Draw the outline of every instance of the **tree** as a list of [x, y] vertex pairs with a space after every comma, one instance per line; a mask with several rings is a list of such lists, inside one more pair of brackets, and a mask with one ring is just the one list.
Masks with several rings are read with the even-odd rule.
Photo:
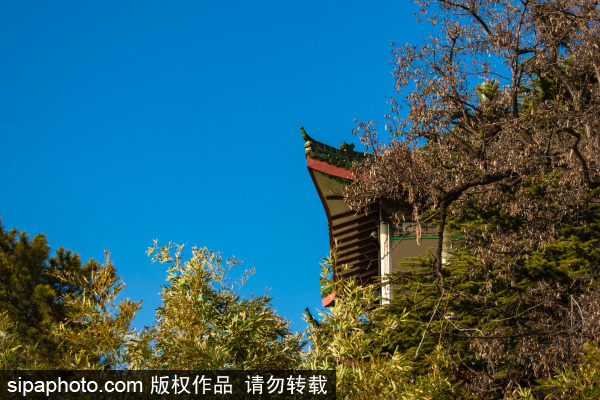
[[428, 367], [422, 370], [420, 374], [415, 374], [412, 361], [404, 354], [393, 349], [385, 351], [391, 345], [394, 331], [404, 324], [408, 316], [405, 312], [400, 315], [383, 314], [383, 309], [374, 307], [376, 300], [374, 285], [360, 286], [354, 278], [334, 281], [331, 277], [334, 269], [341, 273], [349, 270], [350, 266], [337, 264], [337, 249], [332, 249], [331, 254], [322, 267], [322, 280], [336, 288], [336, 297], [333, 306], [321, 312], [321, 320], [317, 321], [306, 315], [309, 322], [307, 337], [311, 345], [305, 355], [305, 367], [312, 370], [329, 369], [336, 369], [336, 394], [339, 399], [385, 399], [394, 398], [411, 399], [458, 398], [463, 392], [461, 387], [452, 379], [457, 363], [448, 350], [438, 349], [427, 357]]
[[[362, 287], [354, 280], [335, 282], [337, 294], [335, 307], [323, 312], [321, 321], [313, 320], [308, 332], [292, 333], [289, 322], [277, 315], [270, 307], [271, 298], [266, 295], [244, 298], [239, 295], [239, 289], [253, 272], [246, 270], [238, 281], [233, 282], [228, 275], [241, 264], [237, 259], [224, 260], [219, 254], [206, 249], [193, 247], [191, 260], [182, 261], [183, 246], [170, 245], [159, 247], [155, 244], [147, 251], [155, 260], [168, 264], [167, 283], [161, 292], [162, 304], [156, 311], [155, 324], [138, 332], [132, 328], [132, 322], [141, 303], [119, 298], [125, 286], [107, 255], [104, 265], [97, 265], [88, 277], [72, 271], [56, 271], [52, 276], [63, 285], [81, 289], [64, 294], [59, 301], [68, 317], [49, 329], [48, 336], [53, 342], [60, 344], [60, 350], [53, 357], [53, 364], [26, 363], [37, 353], [36, 344], [31, 344], [6, 313], [0, 315], [0, 367], [4, 369], [35, 368], [81, 370], [130, 369], [185, 369], [208, 370], [243, 369], [265, 370], [282, 369], [337, 369], [337, 397], [345, 399], [371, 399], [396, 397], [407, 399], [454, 398], [463, 393], [463, 388], [452, 379], [457, 362], [447, 350], [440, 349], [428, 356], [429, 365], [422, 376], [412, 374], [412, 361], [400, 353], [386, 350], [395, 327], [403, 323], [404, 316], [382, 316], [382, 309], [374, 308], [375, 294], [372, 287]], [[337, 256], [334, 251], [324, 270], [324, 280], [329, 275], [329, 268], [334, 268]], [[309, 340], [310, 348], [303, 350]]]
[[68, 320], [53, 327], [51, 333], [61, 345], [62, 349], [56, 368], [74, 370], [88, 370], [138, 368], [146, 369], [144, 347], [149, 339], [147, 332], [137, 333], [132, 326], [133, 320], [143, 301], [135, 302], [127, 299], [118, 299], [125, 286], [106, 252], [105, 264], [96, 267], [89, 277], [62, 271], [55, 274], [57, 279], [67, 285], [79, 287], [80, 291], [63, 295], [61, 300], [69, 316]]
[[[229, 276], [229, 271], [241, 264], [237, 259], [224, 260], [221, 255], [206, 249], [194, 247], [190, 261], [183, 262], [181, 256], [183, 246], [168, 245], [158, 249], [156, 244], [147, 251], [155, 260], [168, 265], [168, 284], [161, 293], [162, 304], [156, 311], [156, 324], [151, 329], [146, 368], [163, 369], [291, 369], [298, 365], [304, 343], [300, 333], [293, 334], [289, 326], [290, 322], [279, 316], [271, 308], [271, 299], [267, 294], [248, 298], [241, 297], [238, 291], [254, 271], [246, 269], [241, 278], [234, 283]], [[175, 246], [175, 255], [170, 253]]]
[[158, 248], [156, 244], [147, 251], [156, 260], [169, 265], [167, 283], [161, 292], [162, 304], [156, 311], [156, 323], [138, 333], [131, 325], [142, 303], [119, 298], [125, 286], [108, 257], [103, 265], [97, 265], [88, 277], [72, 271], [58, 271], [52, 276], [63, 285], [80, 289], [66, 293], [58, 300], [65, 311], [66, 318], [51, 326], [45, 334], [50, 342], [61, 344], [52, 356], [52, 364], [39, 364], [26, 361], [38, 354], [36, 333], [29, 337], [25, 331], [15, 329], [15, 321], [6, 314], [0, 314], [0, 367], [7, 369], [34, 368], [83, 370], [92, 369], [185, 369], [208, 370], [241, 369], [291, 369], [300, 366], [303, 344], [302, 333], [292, 333], [288, 321], [276, 314], [270, 307], [271, 298], [266, 295], [242, 298], [237, 291], [253, 272], [246, 270], [239, 281], [233, 283], [227, 273], [241, 263], [237, 259], [223, 260], [220, 255], [206, 249], [192, 248], [192, 259], [184, 262], [181, 257], [183, 246], [177, 246], [175, 254], [171, 254], [174, 244]]
[[36, 349], [25, 359], [20, 359], [24, 364], [48, 367], [55, 367], [63, 349], [52, 332], [57, 325], [67, 323], [70, 314], [60, 298], [81, 293], [82, 287], [76, 284], [62, 281], [55, 275], [62, 273], [83, 278], [89, 277], [99, 265], [92, 259], [83, 266], [77, 253], [59, 247], [54, 256], [50, 258], [50, 249], [44, 234], [38, 234], [31, 240], [24, 231], [19, 233], [16, 228], [7, 232], [0, 224], [0, 311], [4, 316], [9, 334], [19, 338], [20, 344]]
[[554, 399], [561, 399], [565, 398], [577, 400], [581, 400], [597, 398], [600, 396], [600, 352], [596, 343], [592, 344], [586, 344], [583, 350], [582, 361], [578, 367], [568, 366], [561, 371], [557, 370], [555, 376], [540, 382], [540, 386], [550, 392], [547, 398]]
[[[506, 0], [416, 0], [422, 9], [420, 15], [440, 31], [422, 46], [400, 45], [393, 53], [393, 69], [400, 100], [392, 99], [391, 115], [386, 126], [394, 136], [388, 144], [378, 141], [376, 127], [369, 123], [359, 124], [357, 130], [372, 156], [355, 165], [356, 183], [345, 192], [352, 207], [362, 209], [375, 201], [384, 201], [398, 209], [393, 217], [397, 223], [410, 215], [419, 224], [436, 220], [441, 230], [436, 253], [431, 261], [422, 260], [420, 268], [401, 276], [409, 290], [421, 282], [421, 297], [413, 295], [412, 305], [406, 295], [398, 307], [411, 305], [422, 334], [413, 341], [416, 354], [427, 342], [429, 335], [441, 335], [466, 347], [479, 365], [472, 371], [473, 387], [498, 393], [509, 384], [526, 383], [549, 374], [554, 367], [576, 360], [584, 340], [598, 340], [593, 311], [598, 294], [598, 202], [600, 194], [600, 80], [600, 12], [597, 0], [516, 1]], [[442, 265], [443, 233], [458, 237], [453, 242], [454, 256], [448, 265]]]

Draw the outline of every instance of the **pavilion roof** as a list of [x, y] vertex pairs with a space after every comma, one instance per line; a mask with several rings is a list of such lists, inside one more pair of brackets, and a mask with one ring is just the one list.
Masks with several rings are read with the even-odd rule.
[[354, 144], [350, 143], [342, 142], [339, 149], [317, 141], [310, 137], [306, 132], [303, 127], [301, 127], [302, 135], [305, 141], [304, 147], [306, 156], [315, 159], [325, 162], [332, 165], [346, 169], [350, 168], [353, 162], [363, 160], [365, 156], [363, 153], [354, 151]]

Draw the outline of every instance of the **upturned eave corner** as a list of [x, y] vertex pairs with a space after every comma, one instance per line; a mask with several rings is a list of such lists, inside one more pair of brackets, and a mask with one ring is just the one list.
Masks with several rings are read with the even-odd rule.
[[305, 141], [304, 147], [306, 157], [322, 161], [334, 166], [349, 170], [354, 162], [364, 159], [365, 155], [362, 153], [354, 151], [354, 144], [350, 143], [342, 142], [339, 148], [336, 148], [323, 143], [316, 140], [307, 134], [305, 129], [301, 127], [302, 136]]

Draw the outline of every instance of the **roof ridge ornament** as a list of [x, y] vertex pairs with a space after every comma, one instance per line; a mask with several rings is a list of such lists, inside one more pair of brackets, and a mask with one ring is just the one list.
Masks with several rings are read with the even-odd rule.
[[350, 143], [342, 142], [339, 148], [327, 145], [316, 140], [309, 136], [303, 127], [300, 127], [305, 142], [304, 146], [306, 156], [315, 159], [325, 162], [332, 165], [341, 167], [349, 170], [353, 162], [364, 159], [365, 154], [354, 151], [354, 144]]
[[305, 141], [311, 141], [312, 139], [306, 132], [304, 128], [301, 125], [300, 129], [302, 133], [302, 135]]
[[340, 150], [347, 152], [349, 151], [353, 151], [355, 146], [353, 143], [347, 143], [344, 141], [342, 141], [340, 146]]

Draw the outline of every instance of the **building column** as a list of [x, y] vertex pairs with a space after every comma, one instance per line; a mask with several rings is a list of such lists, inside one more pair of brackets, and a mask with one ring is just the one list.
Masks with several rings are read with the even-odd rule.
[[[380, 277], [383, 282], [388, 279], [387, 276], [391, 272], [390, 263], [391, 256], [390, 249], [389, 224], [381, 218], [380, 221], [379, 231], [380, 235], [379, 241], [380, 247]], [[381, 287], [381, 305], [389, 304], [391, 297], [391, 284], [386, 284]]]
[[442, 252], [442, 263], [443, 265], [447, 265], [450, 257], [451, 257], [450, 251], [452, 247], [452, 243], [451, 242], [452, 238], [450, 234], [446, 228], [444, 231], [443, 237]]

